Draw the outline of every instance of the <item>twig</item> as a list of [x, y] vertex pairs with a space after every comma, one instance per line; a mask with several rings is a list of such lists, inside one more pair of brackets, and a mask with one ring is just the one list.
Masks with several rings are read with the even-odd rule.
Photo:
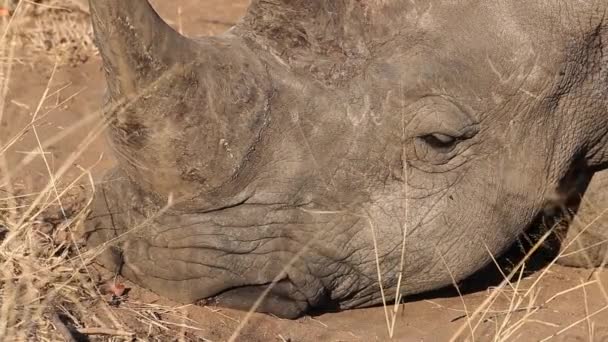
[[[491, 310], [487, 311], [490, 313], [494, 312], [494, 314], [489, 317], [485, 319], [485, 321], [495, 319], [509, 314], [516, 313], [529, 310], [530, 308], [524, 307], [522, 308], [517, 308], [512, 310], [508, 310], [498, 311]], [[454, 322], [458, 321], [467, 317], [467, 316], [468, 315], [464, 314], [451, 319], [450, 322]], [[539, 309], [542, 307], [540, 306], [535, 306], [531, 308], [533, 309]], [[464, 311], [462, 310], [448, 308], [449, 309], [457, 311]]]
[[130, 337], [135, 335], [134, 333], [126, 331], [107, 328], [97, 327], [93, 327], [89, 328], [81, 328], [77, 329], [78, 332], [85, 335], [95, 335], [116, 336], [128, 336]]

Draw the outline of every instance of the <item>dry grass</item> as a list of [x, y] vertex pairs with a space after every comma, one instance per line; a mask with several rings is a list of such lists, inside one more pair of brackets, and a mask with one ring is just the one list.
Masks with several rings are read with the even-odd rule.
[[[85, 336], [90, 339], [111, 341], [156, 340], [162, 341], [179, 337], [183, 340], [198, 330], [182, 311], [182, 307], [170, 307], [124, 300], [123, 296], [108, 294], [104, 287], [108, 282], [108, 276], [94, 269], [92, 261], [99, 250], [82, 251], [83, 235], [82, 223], [88, 213], [88, 209], [94, 190], [90, 171], [74, 163], [103, 131], [103, 123], [95, 126], [77, 149], [71, 152], [64, 164], [54, 169], [48, 158], [47, 146], [58, 142], [90, 123], [97, 113], [92, 113], [47, 141], [42, 141], [39, 134], [42, 119], [63, 105], [66, 101], [49, 106], [47, 102], [64, 88], [53, 90], [52, 75], [36, 107], [30, 114], [32, 120], [13, 136], [0, 136], [0, 341], [71, 341]], [[79, 63], [96, 53], [92, 47], [88, 21], [78, 17], [86, 14], [86, 8], [74, 7], [70, 1], [10, 2], [3, 5], [11, 10], [12, 16], [1, 18], [0, 45], [0, 122], [3, 118], [7, 93], [13, 78], [14, 64], [34, 56], [53, 59], [58, 64]], [[40, 158], [46, 167], [48, 182], [35, 189], [26, 189], [13, 178], [27, 171], [29, 165]], [[5, 155], [21, 138], [32, 135], [38, 145], [18, 164], [9, 166]], [[77, 171], [79, 175], [65, 182], [64, 176], [69, 171]]]
[[92, 29], [88, 21], [88, 10], [87, 1], [81, 0], [20, 0], [6, 0], [4, 7], [11, 11], [12, 29], [3, 29], [5, 35], [16, 44], [19, 52], [16, 57], [22, 61], [30, 61], [38, 59], [42, 56], [47, 56], [58, 60], [63, 64], [77, 65], [85, 62], [97, 52], [93, 42]]
[[[491, 290], [485, 300], [471, 314], [466, 313], [467, 322], [462, 324], [458, 330], [454, 333], [450, 341], [467, 340], [467, 341], [484, 340], [481, 336], [481, 324], [491, 320], [495, 327], [492, 333], [492, 340], [501, 342], [526, 339], [526, 329], [533, 325], [538, 324], [553, 328], [553, 332], [541, 339], [543, 342], [560, 337], [570, 330], [582, 324], [587, 324], [589, 342], [594, 340], [594, 317], [608, 309], [608, 296], [606, 296], [606, 285], [599, 276], [599, 272], [605, 272], [602, 267], [591, 271], [591, 276], [586, 280], [581, 279], [580, 284], [557, 292], [549, 288], [543, 287], [543, 283], [553, 271], [558, 260], [569, 246], [577, 242], [577, 238], [596, 224], [604, 224], [603, 220], [608, 208], [598, 212], [597, 216], [581, 229], [576, 238], [564, 245], [559, 253], [541, 270], [535, 273], [524, 280], [523, 276], [526, 265], [535, 253], [544, 246], [548, 239], [554, 235], [558, 229], [564, 228], [563, 222], [559, 222], [549, 229], [540, 237], [508, 275], [502, 272], [503, 280], [499, 285]], [[550, 308], [552, 303], [563, 297], [577, 291], [583, 291], [585, 314], [570, 322], [559, 321], [551, 322], [542, 320], [542, 311]], [[587, 289], [596, 286], [599, 290], [601, 298], [594, 298], [595, 303], [602, 305], [594, 311], [590, 313]], [[490, 253], [497, 268], [502, 268]], [[573, 253], [585, 253], [584, 248]], [[565, 217], [571, 217], [570, 213], [566, 213]], [[474, 325], [471, 330], [471, 320]], [[575, 307], [579, 303], [572, 303]]]

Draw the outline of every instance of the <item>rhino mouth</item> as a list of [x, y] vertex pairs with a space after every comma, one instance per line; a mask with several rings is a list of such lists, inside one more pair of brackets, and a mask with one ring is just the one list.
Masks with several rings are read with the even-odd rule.
[[[224, 307], [238, 310], [247, 311], [251, 310], [262, 313], [274, 314], [282, 318], [293, 319], [297, 318], [310, 311], [313, 307], [288, 278], [276, 281], [259, 284], [250, 284], [231, 287], [221, 291], [214, 295], [200, 299], [194, 302], [199, 305]], [[111, 255], [112, 262], [117, 274], [122, 274], [125, 261], [119, 249], [115, 247], [111, 247], [106, 253]], [[329, 308], [331, 301], [328, 297], [321, 306], [325, 308]]]
[[221, 209], [196, 213], [172, 212], [157, 216], [148, 217], [138, 209], [138, 203], [146, 202], [141, 193], [123, 176], [121, 170], [115, 170], [105, 177], [115, 181], [102, 183], [93, 203], [92, 213], [86, 224], [88, 246], [103, 248], [103, 253], [96, 259], [100, 264], [112, 271], [162, 296], [184, 303], [200, 302], [224, 307], [270, 313], [286, 318], [296, 318], [314, 307], [324, 307], [330, 299], [320, 281], [301, 264], [296, 267], [288, 267], [289, 261], [301, 249], [300, 236], [287, 236], [288, 227], [306, 223], [294, 223], [293, 215], [298, 209], [276, 204], [255, 204], [243, 203], [227, 206]]

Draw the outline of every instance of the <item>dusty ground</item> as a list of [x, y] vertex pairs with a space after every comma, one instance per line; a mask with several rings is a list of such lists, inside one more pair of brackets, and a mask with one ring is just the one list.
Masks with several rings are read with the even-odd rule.
[[[99, 123], [98, 116], [104, 85], [100, 67], [100, 61], [87, 37], [86, 7], [68, 6], [71, 14], [62, 10], [40, 10], [38, 22], [28, 22], [19, 27], [14, 50], [8, 48], [12, 34], [0, 41], [4, 47], [0, 56], [0, 84], [7, 84], [7, 95], [3, 98], [4, 111], [0, 118], [0, 151], [5, 162], [3, 180], [9, 179], [5, 173], [10, 172], [10, 184], [0, 181], [0, 198], [8, 198], [15, 194], [35, 194], [54, 180], [57, 189], [64, 189], [75, 178], [89, 170], [95, 179], [113, 163], [101, 137], [96, 137], [84, 148], [83, 143]], [[608, 271], [596, 272], [553, 266], [546, 272], [539, 270], [528, 274], [519, 281], [516, 274], [512, 283], [498, 289], [491, 286], [499, 283], [471, 281], [464, 285], [465, 294], [461, 299], [455, 291], [445, 291], [410, 300], [399, 306], [393, 338], [399, 341], [447, 341], [462, 327], [461, 340], [473, 330], [477, 341], [537, 341], [552, 337], [560, 341], [608, 341], [608, 297], [602, 290], [608, 287]], [[230, 339], [245, 318], [246, 313], [224, 309], [172, 303], [146, 291], [127, 284], [133, 290], [115, 307], [108, 304], [107, 297], [93, 295], [82, 303], [83, 308], [90, 311], [90, 317], [73, 317], [70, 321], [76, 326], [87, 328], [99, 326], [136, 333], [139, 340], [165, 340], [170, 336], [176, 339], [221, 341]], [[255, 314], [245, 324], [237, 340], [244, 341], [384, 341], [389, 339], [384, 307], [378, 307], [337, 313], [325, 313], [292, 321], [278, 319], [267, 315]], [[247, 0], [155, 0], [155, 4], [165, 19], [188, 35], [206, 35], [222, 32], [239, 18], [247, 6]], [[84, 176], [79, 189], [84, 193], [90, 192], [90, 184]], [[69, 168], [60, 178], [48, 176], [59, 171], [67, 161]], [[5, 152], [4, 147], [14, 136], [21, 136]], [[52, 140], [40, 153], [37, 139], [43, 143]], [[59, 21], [44, 21], [52, 11]], [[62, 316], [69, 316], [70, 310], [63, 305]], [[114, 336], [109, 338], [118, 341], [132, 338]], [[38, 329], [55, 329], [57, 325], [51, 324]], [[0, 335], [5, 332], [5, 323], [0, 323]], [[491, 305], [482, 305], [490, 299], [495, 299]], [[481, 306], [481, 314], [473, 313]], [[102, 272], [101, 279], [109, 277]], [[5, 26], [9, 17], [3, 18]]]

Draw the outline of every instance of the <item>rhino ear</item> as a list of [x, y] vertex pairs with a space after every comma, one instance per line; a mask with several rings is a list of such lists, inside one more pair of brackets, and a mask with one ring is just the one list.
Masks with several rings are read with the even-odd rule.
[[172, 66], [177, 63], [188, 60], [193, 54], [193, 44], [189, 39], [181, 35], [164, 22], [146, 0], [90, 0], [91, 16], [97, 44], [104, 62], [110, 94], [114, 98], [136, 95], [139, 90], [158, 78]]

